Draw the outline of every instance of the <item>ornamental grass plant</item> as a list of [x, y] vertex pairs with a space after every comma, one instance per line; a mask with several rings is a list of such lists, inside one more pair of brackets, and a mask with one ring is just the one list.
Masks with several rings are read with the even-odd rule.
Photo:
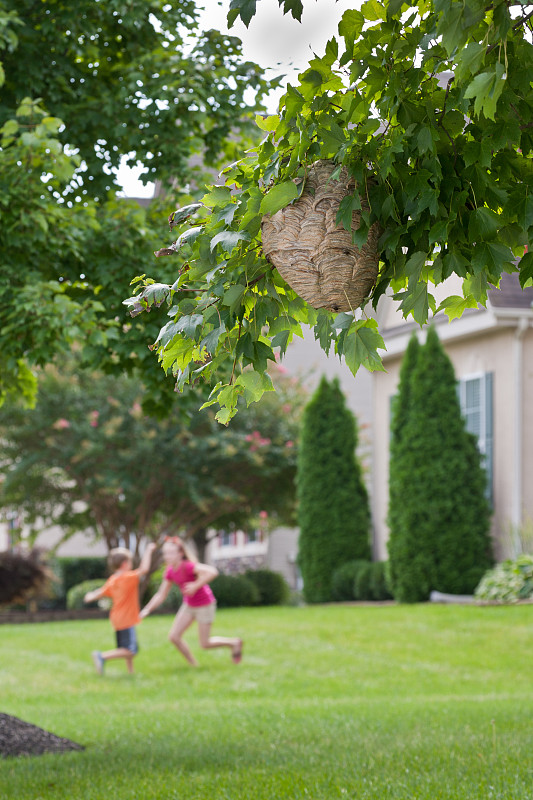
[[0, 800], [137, 800], [248, 800], [311, 800], [531, 800], [533, 750], [531, 671], [533, 656], [533, 605], [494, 607], [415, 605], [364, 606], [352, 605], [219, 609], [214, 628], [219, 635], [238, 633], [245, 639], [244, 660], [236, 667], [224, 651], [199, 651], [194, 629], [187, 636], [201, 667], [190, 669], [165, 639], [172, 617], [153, 616], [139, 626], [140, 652], [131, 678], [120, 662], [106, 664], [105, 676], [94, 673], [90, 650], [111, 645], [113, 635], [107, 620], [1, 626], [0, 630], [2, 711], [86, 746], [84, 751], [0, 760]]

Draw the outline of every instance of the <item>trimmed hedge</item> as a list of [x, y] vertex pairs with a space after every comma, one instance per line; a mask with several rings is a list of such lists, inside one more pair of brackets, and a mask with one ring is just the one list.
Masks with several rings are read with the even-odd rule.
[[290, 589], [283, 575], [274, 571], [266, 569], [259, 569], [246, 571], [243, 576], [255, 585], [258, 591], [259, 595], [258, 605], [280, 605], [288, 602], [290, 594]]
[[260, 599], [260, 594], [258, 588], [253, 582], [243, 575], [231, 575], [219, 574], [211, 583], [210, 585], [217, 601], [217, 607], [222, 608], [258, 605]]
[[102, 579], [102, 583], [109, 574], [108, 566], [106, 557], [59, 557], [55, 560], [59, 567], [62, 578], [65, 597], [71, 588], [85, 581], [93, 579]]

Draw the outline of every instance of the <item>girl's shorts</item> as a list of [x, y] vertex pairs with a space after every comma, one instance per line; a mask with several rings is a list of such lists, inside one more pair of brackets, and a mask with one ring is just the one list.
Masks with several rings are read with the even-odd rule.
[[216, 608], [216, 601], [209, 604], [200, 606], [191, 606], [185, 603], [183, 603], [178, 613], [187, 614], [200, 623], [212, 623], [214, 620]]

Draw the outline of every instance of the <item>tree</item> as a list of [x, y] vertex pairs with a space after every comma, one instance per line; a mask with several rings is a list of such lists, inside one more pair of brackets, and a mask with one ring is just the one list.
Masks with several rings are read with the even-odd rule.
[[109, 548], [134, 538], [137, 551], [142, 537], [155, 538], [166, 532], [179, 532], [187, 538], [194, 538], [201, 554], [205, 546], [207, 530], [233, 524], [242, 527], [252, 524], [262, 510], [281, 522], [291, 522], [295, 497], [296, 445], [299, 390], [280, 374], [277, 378], [281, 391], [242, 415], [241, 423], [227, 430], [216, 423], [211, 415], [197, 412], [186, 415], [175, 412], [160, 422], [144, 415], [141, 405], [142, 388], [135, 379], [102, 375], [76, 369], [75, 364], [58, 369], [51, 367], [44, 371], [35, 410], [29, 410], [7, 403], [0, 411], [0, 506], [16, 508], [22, 523], [38, 531], [45, 525], [57, 524], [67, 533], [83, 530], [103, 539]]
[[[172, 390], [147, 350], [147, 343], [156, 338], [161, 323], [143, 319], [132, 324], [122, 304], [132, 278], [144, 270], [160, 238], [163, 200], [146, 210], [131, 201], [116, 199], [117, 184], [113, 172], [123, 159], [146, 165], [145, 180], [161, 180], [167, 203], [190, 202], [218, 160], [232, 158], [236, 148], [255, 135], [249, 114], [257, 105], [244, 99], [244, 92], [255, 91], [258, 101], [272, 84], [264, 80], [259, 67], [242, 59], [240, 40], [214, 31], [198, 32], [195, 3], [187, 0], [175, 7], [161, 1], [131, 0], [105, 4], [87, 0], [71, 5], [52, 0], [47, 2], [0, 0], [0, 242], [0, 403], [11, 391], [32, 403], [36, 394], [30, 368], [43, 365], [70, 348], [73, 341], [83, 342], [87, 363], [118, 371], [143, 368], [145, 384], [152, 389], [151, 410], [161, 412], [169, 406]], [[173, 270], [163, 270], [164, 280], [173, 280]]]
[[492, 562], [490, 536], [490, 510], [486, 495], [486, 479], [475, 437], [466, 430], [456, 391], [456, 382], [452, 364], [443, 349], [434, 328], [429, 328], [426, 344], [418, 351], [412, 343], [407, 353], [408, 360], [402, 369], [402, 382], [395, 408], [390, 468], [389, 555], [394, 596], [400, 602], [427, 601], [432, 590], [455, 594], [471, 594]]
[[242, 60], [240, 39], [214, 31], [200, 32], [195, 0], [183, 0], [174, 6], [161, 0], [120, 0], [112, 4], [81, 0], [74, 6], [54, 0], [38, 3], [32, 0], [2, 0], [0, 11], [0, 36], [4, 81], [0, 106], [0, 126], [10, 120], [31, 86], [32, 98], [40, 98], [44, 107], [63, 120], [65, 128], [58, 133], [62, 144], [76, 149], [83, 164], [67, 193], [72, 200], [77, 193], [102, 199], [117, 186], [113, 172], [124, 158], [132, 165], [140, 161], [146, 170], [142, 180], [176, 180], [185, 185], [191, 178], [190, 160], [193, 154], [201, 154], [205, 165], [215, 165], [223, 151], [233, 156], [238, 131], [250, 131], [250, 105], [244, 98], [245, 91], [253, 90], [261, 96], [269, 88], [258, 65]]
[[[178, 239], [163, 251], [171, 254], [177, 266], [175, 283], [141, 283], [130, 305], [143, 309], [167, 301], [172, 307], [171, 318], [155, 348], [163, 367], [175, 375], [178, 389], [201, 376], [211, 387], [221, 423], [234, 416], [238, 396], [249, 397], [249, 384], [270, 389], [265, 369], [276, 350], [283, 354], [303, 322], [314, 326], [315, 336], [327, 353], [333, 347], [355, 374], [361, 364], [371, 370], [383, 368], [378, 351], [384, 347], [375, 319], [353, 310], [340, 313], [309, 307], [285, 282], [261, 252], [261, 219], [297, 200], [304, 188], [309, 165], [320, 159], [331, 160], [334, 180], [344, 166], [356, 181], [356, 188], [340, 205], [336, 222], [350, 230], [353, 211], [361, 209], [361, 226], [352, 234], [355, 245], [364, 245], [371, 225], [380, 227], [380, 270], [371, 298], [374, 307], [385, 292], [392, 292], [403, 314], [423, 324], [431, 311], [443, 311], [452, 319], [486, 301], [489, 285], [497, 285], [503, 272], [519, 271], [523, 287], [533, 279], [533, 254], [529, 245], [533, 221], [532, 186], [533, 47], [531, 43], [532, 15], [525, 7], [477, 0], [421, 0], [410, 7], [396, 0], [367, 0], [359, 10], [346, 10], [339, 24], [339, 37], [328, 42], [324, 56], [314, 58], [281, 100], [278, 114], [257, 118], [265, 136], [261, 144], [225, 170], [226, 185], [211, 187], [198, 207], [179, 210], [170, 220]], [[430, 288], [454, 274], [462, 278], [462, 295], [449, 296], [437, 307]], [[253, 0], [231, 0], [229, 19], [250, 22], [257, 6]], [[298, 18], [303, 4], [296, 0], [282, 5]]]
[[330, 383], [323, 377], [318, 388], [304, 411], [299, 448], [297, 481], [298, 493], [298, 519], [300, 528], [298, 560], [304, 583], [304, 596], [308, 602], [325, 602], [331, 600], [331, 584], [334, 570], [350, 561], [370, 558], [369, 536], [370, 532], [370, 514], [367, 492], [362, 479], [361, 467], [356, 459], [357, 430], [354, 416], [347, 407], [337, 379]]

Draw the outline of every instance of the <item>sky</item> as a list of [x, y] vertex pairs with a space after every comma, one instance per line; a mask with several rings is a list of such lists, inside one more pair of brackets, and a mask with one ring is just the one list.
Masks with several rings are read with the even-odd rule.
[[[226, 20], [231, 0], [199, 0], [198, 7], [205, 7], [201, 14], [201, 26], [206, 29], [215, 28], [239, 37], [243, 43], [243, 55], [245, 59], [254, 61], [266, 69], [271, 69], [270, 76], [285, 74], [284, 85], [304, 69], [313, 54], [322, 55], [328, 40], [337, 34], [337, 27], [345, 9], [359, 7], [359, 0], [305, 0], [301, 24], [289, 14], [283, 15], [277, 0], [258, 0], [257, 11], [248, 28], [238, 19], [228, 32]], [[139, 171], [122, 167], [117, 174], [127, 196], [148, 197], [153, 194], [153, 184], [143, 185], [136, 177]], [[278, 100], [284, 89], [280, 90], [269, 99], [268, 108], [273, 114], [276, 110]]]

